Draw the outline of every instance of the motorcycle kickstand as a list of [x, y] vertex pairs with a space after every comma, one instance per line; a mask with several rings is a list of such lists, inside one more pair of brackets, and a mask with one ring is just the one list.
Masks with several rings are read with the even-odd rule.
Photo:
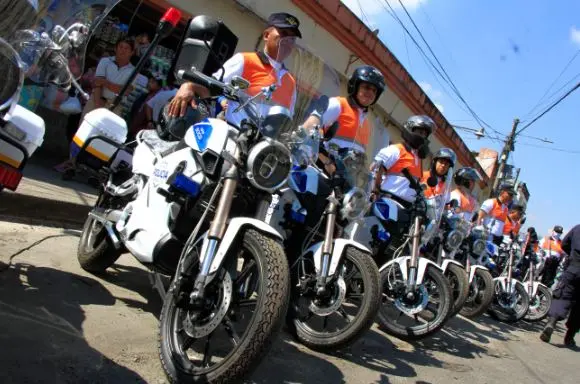
[[149, 276], [149, 280], [153, 287], [160, 295], [162, 300], [164, 300], [167, 292], [164, 285], [160, 274], [156, 272], [152, 271], [151, 270], [148, 276]]

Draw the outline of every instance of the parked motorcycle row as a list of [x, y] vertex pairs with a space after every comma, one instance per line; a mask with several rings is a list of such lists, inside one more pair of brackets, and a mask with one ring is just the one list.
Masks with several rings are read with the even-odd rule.
[[[225, 84], [192, 68], [178, 70], [178, 78], [206, 86], [214, 97], [226, 97], [248, 116], [240, 128], [191, 108], [183, 119], [173, 119], [157, 129], [139, 132], [135, 147], [102, 135], [103, 130], [127, 133], [126, 122], [104, 107], [88, 113], [80, 128], [85, 134], [79, 156], [91, 157], [91, 148], [97, 148], [102, 155], [94, 167], [102, 182], [97, 201], [84, 224], [78, 248], [78, 261], [84, 270], [101, 274], [126, 252], [151, 270], [152, 282], [164, 299], [159, 325], [159, 351], [163, 367], [171, 382], [232, 381], [247, 375], [261, 360], [284, 323], [295, 338], [310, 349], [332, 351], [352, 345], [377, 321], [384, 332], [404, 340], [422, 339], [438, 332], [457, 314], [474, 319], [487, 312], [502, 322], [537, 321], [546, 317], [551, 298], [550, 289], [537, 280], [541, 258], [527, 244], [506, 238], [500, 247], [487, 240], [489, 235], [462, 218], [448, 202], [425, 198], [422, 186], [407, 175], [418, 196], [414, 203], [406, 207], [386, 196], [370, 202], [368, 188], [371, 175], [367, 157], [353, 150], [334, 150], [337, 172], [330, 177], [316, 165], [319, 149], [326, 139], [316, 130], [308, 131], [290, 117], [289, 111], [272, 100], [275, 83], [252, 98], [243, 93], [250, 84], [240, 76]], [[0, 138], [21, 152], [20, 161], [2, 168], [2, 186], [15, 190], [27, 159], [34, 152], [24, 144], [44, 130], [44, 121], [15, 104], [26, 72], [67, 88], [76, 83], [67, 66], [68, 55], [83, 56], [89, 36], [100, 20], [83, 18], [44, 34], [17, 30], [1, 41], [4, 65], [14, 72], [12, 90], [2, 96]], [[308, 66], [294, 63], [296, 82], [309, 78]], [[329, 99], [322, 95], [312, 104], [321, 116], [327, 108]], [[200, 26], [212, 25], [213, 19], [198, 15]], [[451, 187], [452, 168], [448, 173], [447, 188]], [[164, 286], [162, 276], [170, 277], [169, 287]]]

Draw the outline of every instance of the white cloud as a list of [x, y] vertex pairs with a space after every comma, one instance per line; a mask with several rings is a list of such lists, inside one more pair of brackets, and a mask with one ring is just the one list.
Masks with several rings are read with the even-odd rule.
[[572, 26], [570, 29], [570, 40], [574, 43], [578, 45], [580, 45], [580, 28], [579, 30], [576, 26]]
[[441, 95], [442, 97], [442, 92], [434, 88], [433, 87], [430, 83], [424, 82], [419, 82], [418, 84], [433, 102], [435, 106], [439, 109], [441, 113], [444, 113], [444, 108], [441, 102], [440, 101]]
[[[387, 0], [340, 0], [362, 20], [366, 21], [364, 15], [365, 17], [371, 19], [367, 21], [373, 24], [372, 16], [385, 12], [388, 7], [384, 2]], [[406, 9], [410, 12], [418, 8], [422, 4], [426, 3], [428, 0], [401, 0]], [[401, 8], [401, 5], [398, 0], [388, 0], [393, 8]]]
[[442, 105], [438, 103], [434, 103], [435, 105], [443, 115], [444, 112], [444, 108], [443, 105]]

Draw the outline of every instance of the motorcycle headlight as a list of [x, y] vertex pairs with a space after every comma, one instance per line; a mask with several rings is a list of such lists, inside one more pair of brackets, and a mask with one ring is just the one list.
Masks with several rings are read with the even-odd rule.
[[249, 152], [247, 162], [247, 171], [246, 175], [252, 185], [259, 189], [272, 192], [280, 188], [285, 184], [290, 172], [292, 166], [290, 152], [287, 147], [279, 142], [269, 139], [265, 139], [254, 146]]
[[477, 255], [481, 255], [486, 249], [486, 241], [485, 241], [481, 239], [478, 239], [474, 241], [472, 245], [472, 253]]
[[446, 243], [445, 241], [445, 246], [448, 251], [450, 251], [454, 250], [460, 246], [464, 238], [464, 236], [462, 232], [457, 230], [452, 230], [447, 236]]
[[369, 206], [367, 194], [361, 189], [355, 187], [348, 191], [344, 196], [342, 203], [342, 207], [340, 211], [342, 219], [353, 220], [358, 218], [364, 214], [368, 206]]

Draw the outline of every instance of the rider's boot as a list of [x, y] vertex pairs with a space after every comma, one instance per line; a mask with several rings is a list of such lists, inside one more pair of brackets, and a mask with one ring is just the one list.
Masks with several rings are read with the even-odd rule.
[[550, 317], [547, 323], [540, 336], [540, 339], [545, 342], [550, 342], [551, 337], [553, 332], [556, 325], [556, 318], [552, 317]]
[[574, 337], [576, 333], [575, 331], [568, 330], [565, 335], [564, 340], [564, 344], [569, 347], [576, 347], [576, 343], [575, 342]]

